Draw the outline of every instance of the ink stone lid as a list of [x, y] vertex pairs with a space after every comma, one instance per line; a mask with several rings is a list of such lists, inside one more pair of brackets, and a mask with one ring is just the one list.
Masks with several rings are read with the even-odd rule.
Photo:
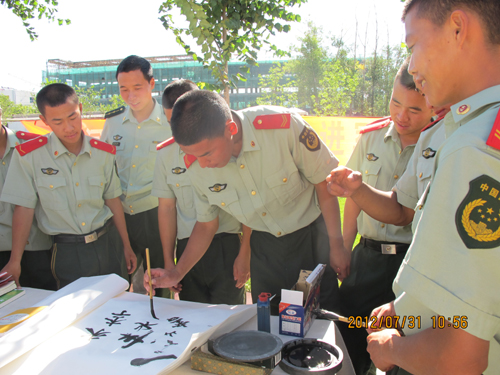
[[283, 358], [279, 365], [282, 370], [292, 375], [300, 375], [310, 373], [329, 375], [335, 375], [342, 367], [343, 353], [339, 347], [318, 339], [308, 338], [289, 341], [283, 346], [282, 353]]
[[223, 358], [235, 361], [249, 363], [254, 365], [273, 369], [281, 360], [281, 350], [284, 344], [279, 337], [269, 333], [261, 331], [234, 331], [221, 336], [213, 341], [213, 352]]

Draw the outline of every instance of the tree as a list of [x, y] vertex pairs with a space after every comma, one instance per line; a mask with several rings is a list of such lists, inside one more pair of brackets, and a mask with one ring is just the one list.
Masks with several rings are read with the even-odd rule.
[[275, 63], [269, 71], [269, 74], [264, 76], [259, 75], [259, 85], [262, 95], [257, 100], [257, 104], [262, 105], [275, 105], [287, 107], [293, 107], [297, 106], [296, 80], [292, 75], [290, 63]]
[[0, 0], [0, 4], [7, 6], [8, 9], [11, 9], [14, 14], [22, 19], [23, 24], [32, 41], [38, 38], [38, 35], [35, 31], [34, 27], [31, 26], [29, 21], [35, 19], [35, 17], [39, 19], [45, 18], [51, 21], [57, 20], [58, 24], [61, 25], [66, 24], [68, 25], [72, 22], [68, 19], [63, 20], [55, 17], [55, 13], [57, 13], [57, 8], [58, 3], [57, 0]]
[[308, 112], [313, 111], [319, 103], [319, 99], [318, 94], [320, 90], [320, 82], [323, 78], [326, 65], [328, 61], [328, 57], [327, 50], [320, 44], [322, 43], [321, 30], [314, 26], [311, 21], [308, 24], [309, 28], [304, 37], [298, 39], [301, 43], [300, 47], [294, 49], [299, 54], [293, 63], [293, 71], [296, 76], [298, 88], [298, 97], [299, 107], [305, 107]]
[[15, 115], [23, 115], [34, 114], [38, 113], [38, 109], [34, 104], [28, 105], [16, 104], [10, 100], [9, 96], [0, 94], [0, 106], [2, 109], [2, 118], [6, 119], [11, 118]]
[[[273, 35], [277, 32], [286, 32], [290, 31], [290, 25], [280, 23], [300, 22], [300, 16], [289, 11], [288, 8], [298, 5], [308, 0], [166, 0], [160, 7], [160, 18], [165, 28], [173, 31], [177, 41], [194, 60], [202, 63], [204, 67], [210, 70], [212, 75], [219, 84], [215, 87], [207, 87], [223, 90], [225, 99], [229, 104], [229, 86], [236, 87], [235, 83], [239, 80], [246, 81], [244, 73], [248, 73], [251, 66], [257, 65], [257, 53], [266, 43], [277, 56], [283, 56], [287, 54], [268, 41], [269, 36]], [[228, 73], [228, 62], [232, 55], [236, 55], [240, 61], [245, 61], [246, 64], [239, 73], [230, 77]], [[178, 19], [173, 20], [172, 11], [174, 7], [178, 7], [189, 23], [188, 28], [180, 27]], [[193, 37], [197, 45], [201, 47], [201, 56], [197, 55], [189, 44], [184, 41], [183, 36]]]

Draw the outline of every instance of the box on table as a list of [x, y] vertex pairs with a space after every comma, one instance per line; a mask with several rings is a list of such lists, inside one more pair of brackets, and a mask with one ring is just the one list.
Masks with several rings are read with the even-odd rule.
[[314, 318], [313, 310], [319, 308], [320, 286], [321, 280], [327, 265], [322, 264], [318, 264], [313, 271], [301, 270], [299, 277], [297, 282], [291, 290], [286, 290], [282, 289], [282, 296], [279, 308], [279, 334], [286, 335], [301, 337], [305, 336], [311, 325]]

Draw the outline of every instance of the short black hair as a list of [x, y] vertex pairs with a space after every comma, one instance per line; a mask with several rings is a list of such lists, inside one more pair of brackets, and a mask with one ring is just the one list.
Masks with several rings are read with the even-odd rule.
[[45, 110], [46, 106], [52, 107], [56, 107], [65, 104], [69, 100], [78, 105], [79, 101], [78, 96], [73, 88], [65, 84], [61, 83], [54, 83], [48, 85], [44, 87], [37, 93], [36, 98], [36, 104], [39, 111], [45, 117]]
[[168, 84], [165, 88], [162, 97], [162, 106], [166, 109], [172, 109], [176, 100], [182, 95], [187, 92], [194, 90], [199, 90], [198, 86], [190, 80], [186, 79], [179, 79]]
[[186, 146], [192, 145], [200, 142], [206, 139], [213, 139], [223, 136], [225, 129], [226, 122], [232, 118], [230, 109], [226, 102], [220, 95], [210, 91], [198, 90], [194, 90], [186, 93], [177, 99], [174, 105], [171, 120], [172, 135], [178, 144]]
[[395, 78], [394, 83], [398, 82], [402, 85], [407, 89], [410, 90], [414, 90], [418, 91], [412, 75], [408, 73], [408, 69], [410, 58], [411, 57], [407, 57], [401, 66]]
[[140, 70], [143, 74], [144, 77], [149, 83], [153, 77], [153, 70], [151, 65], [149, 61], [141, 57], [134, 55], [130, 55], [121, 61], [117, 68], [116, 77], [118, 79], [118, 74], [123, 72], [125, 73], [137, 70]]
[[474, 12], [480, 18], [484, 32], [490, 43], [496, 45], [500, 44], [500, 0], [406, 0], [403, 12], [402, 19], [404, 21], [408, 13], [412, 8], [416, 7], [418, 17], [427, 19], [438, 26], [442, 26], [451, 13], [457, 9], [464, 8]]

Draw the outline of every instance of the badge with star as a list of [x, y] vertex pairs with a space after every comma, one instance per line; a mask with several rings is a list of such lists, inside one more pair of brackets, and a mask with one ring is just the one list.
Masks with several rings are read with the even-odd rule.
[[218, 184], [218, 183], [209, 188], [209, 190], [213, 192], [219, 192], [223, 190], [227, 187], [227, 184]]
[[455, 218], [457, 229], [460, 236], [465, 245], [470, 249], [487, 249], [500, 246], [500, 182], [486, 175], [483, 175], [469, 182], [469, 192], [459, 206]]
[[320, 150], [321, 144], [318, 137], [313, 130], [305, 126], [299, 137], [300, 142], [304, 144], [309, 151], [315, 151]]
[[50, 175], [55, 175], [60, 171], [49, 167], [50, 168], [42, 168], [41, 170], [43, 174]]
[[172, 173], [175, 174], [181, 174], [186, 172], [186, 168], [176, 167], [172, 169]]
[[422, 156], [427, 159], [434, 157], [436, 153], [436, 150], [434, 150], [429, 147], [422, 151]]
[[379, 159], [379, 157], [372, 153], [370, 153], [366, 155], [367, 160], [370, 161], [375, 161]]

